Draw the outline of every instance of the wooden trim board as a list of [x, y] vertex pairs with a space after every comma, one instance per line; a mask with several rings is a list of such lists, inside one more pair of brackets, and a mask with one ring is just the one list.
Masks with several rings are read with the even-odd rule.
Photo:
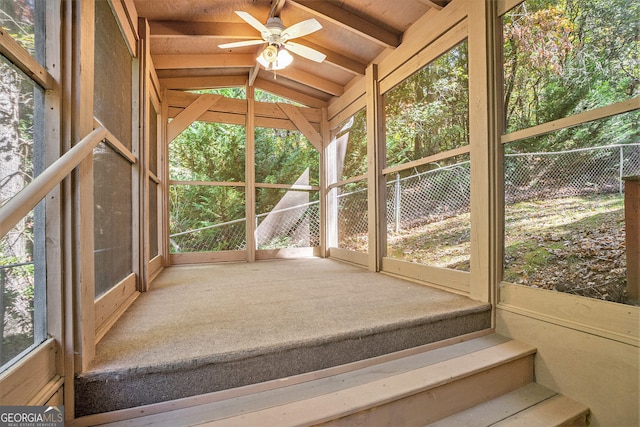
[[24, 357], [0, 375], [0, 402], [4, 405], [24, 405], [28, 402], [32, 401], [50, 381], [56, 377], [56, 343], [54, 339], [50, 338], [35, 349], [33, 349]]
[[367, 269], [368, 263], [368, 254], [363, 252], [359, 252], [346, 249], [342, 248], [332, 247], [329, 250], [329, 257], [342, 261], [361, 266]]
[[467, 145], [460, 147], [435, 154], [416, 160], [394, 166], [385, 168], [382, 170], [382, 174], [386, 175], [402, 171], [411, 169], [444, 159], [465, 154], [470, 153], [471, 149], [470, 145]]
[[96, 344], [99, 341], [140, 294], [136, 289], [136, 281], [137, 277], [135, 273], [132, 273], [112, 288], [106, 293], [98, 298], [95, 303]]
[[636, 307], [557, 292], [503, 282], [500, 287], [498, 308], [507, 311], [527, 316], [555, 324], [635, 346], [640, 348], [640, 307]]
[[640, 108], [640, 97], [635, 97], [606, 106], [587, 111], [567, 117], [503, 135], [500, 141], [504, 144], [549, 133], [562, 129], [575, 126], [589, 122], [632, 111]]
[[468, 293], [470, 288], [470, 273], [468, 272], [430, 266], [384, 257], [381, 271], [389, 273], [401, 277], [407, 277], [421, 282], [427, 284], [434, 284], [446, 288]]
[[39, 63], [0, 26], [0, 54], [1, 54], [45, 90], [49, 90], [54, 89], [55, 81], [52, 75]]
[[316, 257], [320, 256], [320, 247], [306, 247], [304, 248], [289, 248], [256, 250], [255, 255], [255, 260], [282, 259], [289, 259], [305, 257]]
[[169, 261], [170, 265], [198, 264], [202, 263], [231, 262], [246, 261], [246, 251], [222, 251], [218, 252], [209, 252], [187, 253], [173, 253], [169, 255]]

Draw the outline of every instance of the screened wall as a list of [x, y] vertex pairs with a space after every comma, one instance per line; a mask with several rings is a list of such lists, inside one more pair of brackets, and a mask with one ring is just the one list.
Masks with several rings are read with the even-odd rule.
[[636, 303], [627, 293], [625, 234], [624, 177], [640, 174], [640, 112], [627, 110], [625, 101], [640, 94], [636, 79], [639, 73], [635, 49], [637, 42], [637, 16], [626, 2], [549, 1], [525, 2], [502, 16], [504, 71], [503, 84], [505, 132], [502, 137], [504, 156], [504, 281], [516, 284], [621, 303]]
[[[94, 116], [113, 136], [110, 141], [100, 144], [94, 152], [94, 253], [95, 275], [95, 297], [98, 298], [130, 275], [134, 269], [133, 240], [133, 178], [134, 174], [132, 158], [133, 144], [132, 108], [133, 92], [133, 60], [109, 3], [105, 1], [97, 1], [95, 8]], [[113, 81], [117, 81], [118, 85], [114, 86]]]
[[[259, 253], [259, 257], [269, 257], [282, 250], [294, 250], [320, 247], [320, 155], [318, 149], [290, 119], [289, 114], [297, 117], [299, 113], [313, 130], [316, 141], [320, 138], [315, 129], [319, 128], [320, 111], [292, 104], [266, 92], [256, 91], [253, 110], [253, 115], [248, 114], [248, 102], [244, 92], [234, 88], [190, 92], [172, 91], [168, 100], [177, 118], [182, 109], [204, 96], [210, 96], [211, 106], [187, 125], [169, 144], [170, 188], [170, 249], [173, 262], [182, 263], [222, 260], [247, 260]], [[170, 118], [167, 126], [172, 127], [173, 120], [179, 119]]]
[[246, 139], [244, 125], [239, 125], [196, 121], [169, 144], [170, 181], [170, 252], [175, 253], [241, 251], [246, 247], [245, 161]]
[[[0, 237], [0, 373], [46, 339], [47, 327], [46, 286], [45, 203], [41, 202], [21, 219], [4, 235]], [[0, 208], [27, 186], [44, 170], [45, 159], [55, 148], [52, 143], [49, 147], [45, 139], [44, 90], [40, 83], [23, 72], [3, 55], [0, 60]], [[31, 3], [23, 7], [11, 2], [1, 2], [0, 7], [0, 25], [12, 35], [26, 58], [33, 58], [40, 64], [45, 63], [45, 5], [40, 2]]]
[[470, 271], [471, 200], [470, 179], [471, 165], [469, 151], [469, 87], [467, 42], [462, 42], [436, 58], [384, 94], [385, 136], [385, 167], [382, 171], [386, 181], [386, 257], [434, 267], [465, 271]]
[[319, 153], [299, 131], [284, 129], [257, 127], [255, 131], [255, 167], [256, 195], [256, 231], [257, 249], [275, 249], [319, 246], [320, 237], [319, 178]]
[[335, 165], [331, 170], [334, 176], [329, 177], [329, 187], [334, 209], [333, 214], [336, 218], [336, 227], [328, 230], [330, 246], [365, 253], [369, 252], [368, 227], [367, 141], [366, 112], [366, 107], [341, 122], [336, 128], [332, 130], [331, 143], [334, 156], [330, 161]]

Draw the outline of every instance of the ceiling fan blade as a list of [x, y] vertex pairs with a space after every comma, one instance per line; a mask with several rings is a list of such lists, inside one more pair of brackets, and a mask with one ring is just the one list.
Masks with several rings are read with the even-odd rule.
[[282, 34], [282, 37], [285, 41], [304, 36], [319, 30], [323, 27], [315, 18], [312, 18], [295, 24], [285, 29]]
[[302, 45], [297, 43], [289, 42], [284, 45], [287, 49], [296, 54], [316, 62], [323, 62], [326, 57], [326, 55], [316, 50]]
[[234, 42], [222, 44], [218, 45], [218, 47], [223, 49], [241, 47], [248, 46], [257, 45], [265, 43], [265, 41], [261, 39], [260, 40], [256, 39], [257, 40], [249, 40]]
[[239, 16], [246, 22], [257, 30], [262, 34], [263, 33], [269, 33], [268, 29], [265, 25], [248, 13], [243, 11], [235, 11], [235, 13]]

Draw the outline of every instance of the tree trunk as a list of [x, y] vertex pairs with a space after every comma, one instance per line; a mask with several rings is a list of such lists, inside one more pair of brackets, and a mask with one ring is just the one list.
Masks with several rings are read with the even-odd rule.
[[[19, 124], [20, 76], [12, 67], [5, 63], [0, 63], [0, 202], [2, 206], [26, 185], [24, 169], [24, 161], [20, 139]], [[23, 219], [3, 240], [2, 249], [3, 257], [12, 256], [24, 258], [26, 254], [26, 239], [19, 237], [24, 232], [25, 222]]]

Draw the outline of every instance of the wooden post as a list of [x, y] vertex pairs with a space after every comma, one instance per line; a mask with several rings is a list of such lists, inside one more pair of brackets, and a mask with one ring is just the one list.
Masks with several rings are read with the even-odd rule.
[[636, 300], [640, 299], [640, 176], [629, 176], [623, 178], [625, 182], [625, 218], [626, 240], [627, 272], [627, 289], [629, 298]]
[[468, 41], [469, 109], [469, 137], [471, 168], [471, 198], [470, 275], [471, 273], [469, 296], [475, 300], [497, 304], [497, 291], [502, 269], [500, 222], [502, 213], [500, 183], [502, 179], [502, 166], [499, 160], [501, 148], [498, 142], [501, 129], [498, 115], [500, 110], [500, 82], [495, 79], [502, 74], [498, 70], [497, 56], [500, 50], [496, 17], [497, 1], [468, 1]]
[[384, 110], [383, 99], [380, 93], [378, 81], [378, 69], [376, 64], [372, 64], [367, 67], [365, 78], [366, 82], [367, 128], [367, 146], [368, 170], [367, 174], [368, 190], [368, 243], [369, 247], [368, 270], [373, 271], [380, 271], [383, 257], [386, 253], [386, 183], [385, 178], [382, 174], [386, 159], [385, 154], [385, 130], [382, 115]]
[[[335, 170], [335, 157], [331, 156], [330, 137], [330, 133], [327, 108], [322, 108], [322, 119], [321, 126], [322, 146], [320, 152], [320, 163], [321, 167], [320, 174], [320, 189], [319, 193], [320, 207], [320, 249], [321, 257], [329, 257], [328, 249], [335, 239], [333, 239], [333, 227], [329, 225], [334, 221], [333, 209], [335, 206], [335, 199], [330, 198], [330, 194], [334, 194], [337, 192], [328, 190], [328, 185], [334, 182], [334, 175], [330, 172]], [[328, 230], [332, 231], [330, 237]]]
[[246, 140], [245, 147], [245, 179], [246, 227], [246, 260], [249, 262], [256, 262], [257, 239], [255, 232], [257, 230], [256, 201], [255, 162], [255, 103], [254, 86], [246, 85], [247, 109], [245, 135]]

